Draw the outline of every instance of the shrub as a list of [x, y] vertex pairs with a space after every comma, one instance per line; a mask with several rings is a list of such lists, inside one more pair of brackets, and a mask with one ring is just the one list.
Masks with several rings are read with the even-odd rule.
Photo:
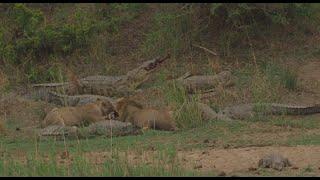
[[197, 103], [198, 101], [196, 97], [188, 97], [188, 94], [186, 90], [183, 86], [176, 82], [171, 82], [162, 86], [162, 89], [164, 93], [166, 103], [173, 107], [174, 111], [174, 119], [177, 124], [178, 128], [193, 128], [202, 125], [203, 122], [201, 117], [201, 113], [199, 109], [198, 108]]

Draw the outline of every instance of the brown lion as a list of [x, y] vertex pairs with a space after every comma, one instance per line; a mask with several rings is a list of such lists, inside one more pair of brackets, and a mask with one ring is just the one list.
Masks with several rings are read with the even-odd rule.
[[173, 131], [177, 130], [176, 126], [172, 118], [171, 112], [167, 110], [159, 110], [151, 108], [145, 108], [140, 104], [134, 101], [125, 98], [121, 98], [117, 100], [115, 108], [119, 115], [119, 120], [123, 122], [128, 122], [132, 123], [132, 124], [144, 129], [149, 129], [149, 128], [158, 130], [162, 130]]
[[42, 123], [41, 122], [41, 127], [46, 127], [50, 125], [54, 125], [75, 126], [86, 126], [92, 123], [94, 123], [100, 121], [106, 120], [106, 116], [109, 116], [110, 114], [114, 114], [115, 111], [113, 105], [109, 102], [98, 99], [97, 101], [93, 103], [89, 103], [81, 106], [73, 107], [69, 107], [55, 108], [50, 111], [46, 116]]

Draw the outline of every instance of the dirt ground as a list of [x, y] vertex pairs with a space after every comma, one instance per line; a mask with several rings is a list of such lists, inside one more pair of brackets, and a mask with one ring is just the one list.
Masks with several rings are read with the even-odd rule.
[[[205, 172], [223, 172], [228, 176], [246, 174], [253, 172], [253, 174], [259, 175], [258, 166], [258, 161], [264, 156], [271, 153], [278, 153], [287, 158], [288, 158], [292, 166], [286, 168], [281, 172], [278, 173], [295, 175], [307, 168], [312, 168], [314, 175], [320, 175], [320, 146], [300, 146], [292, 147], [270, 146], [266, 146], [264, 147], [248, 147], [242, 148], [220, 149], [190, 150], [192, 151], [178, 151], [177, 154], [179, 165], [189, 170], [196, 169]], [[151, 165], [157, 153], [156, 151], [145, 151], [142, 153], [127, 153], [126, 155], [122, 154], [124, 156], [128, 159], [127, 163], [132, 164], [137, 164], [143, 162]], [[110, 152], [90, 152], [85, 155], [88, 159], [97, 164], [103, 164], [106, 159], [110, 157]], [[277, 173], [277, 171], [270, 169], [273, 173]]]
[[250, 171], [250, 169], [257, 168], [258, 161], [265, 155], [275, 152], [275, 153], [279, 153], [285, 157], [288, 158], [292, 165], [291, 169], [295, 169], [299, 170], [310, 166], [316, 169], [317, 174], [320, 175], [320, 146], [308, 146], [286, 147], [269, 146], [265, 147], [252, 147], [232, 149], [214, 149], [202, 151], [198, 151], [184, 152], [180, 155], [185, 159], [185, 163], [186, 167], [193, 168], [196, 166], [200, 169], [204, 171], [214, 170], [223, 171], [228, 174], [233, 173]]

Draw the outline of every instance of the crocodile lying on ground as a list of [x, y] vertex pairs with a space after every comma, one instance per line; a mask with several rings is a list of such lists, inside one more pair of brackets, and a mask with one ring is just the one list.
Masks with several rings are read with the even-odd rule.
[[253, 103], [249, 104], [244, 104], [227, 107], [223, 109], [220, 113], [232, 119], [244, 119], [248, 118], [253, 117], [258, 114], [267, 115], [305, 115], [317, 113], [320, 113], [320, 104], [318, 104], [307, 106], [302, 106], [292, 105], [273, 103]]
[[313, 105], [309, 106], [299, 106], [283, 104], [271, 103], [261, 103], [243, 104], [232, 106], [227, 107], [220, 111], [216, 112], [207, 105], [202, 103], [198, 103], [198, 107], [202, 114], [204, 120], [216, 119], [221, 120], [229, 120], [244, 119], [251, 118], [258, 114], [267, 115], [305, 115], [309, 114], [320, 113], [320, 104]]
[[90, 103], [96, 102], [97, 100], [98, 99], [106, 101], [108, 101], [112, 104], [114, 105], [115, 101], [115, 100], [109, 97], [104, 96], [87, 94], [70, 96], [68, 95], [61, 94], [54, 92], [51, 91], [47, 93], [46, 99], [41, 99], [46, 101], [57, 105], [66, 106], [75, 106], [84, 105]]
[[74, 126], [70, 126], [52, 125], [45, 128], [39, 130], [38, 134], [40, 139], [46, 139], [49, 137], [54, 138], [58, 140], [69, 139], [78, 139], [89, 138], [99, 136], [110, 137], [125, 136], [134, 135], [138, 135], [142, 133], [141, 129], [137, 127], [132, 125], [131, 123], [127, 123], [115, 120], [105, 120], [107, 121], [102, 121], [95, 123], [92, 124], [86, 127], [79, 128]]
[[[95, 101], [98, 98], [107, 100], [113, 102], [112, 98], [95, 94], [95, 93], [90, 94], [74, 95], [68, 95], [62, 94], [55, 92], [49, 89], [41, 88], [39, 90], [34, 92], [32, 99], [38, 99], [42, 100], [59, 105], [67, 105], [72, 106], [79, 105]], [[192, 76], [189, 73], [177, 79], [175, 79], [188, 89], [191, 93], [195, 91], [199, 92], [208, 88], [213, 88], [220, 84], [225, 85], [232, 84], [232, 77], [230, 71], [224, 71], [216, 75], [208, 76]], [[82, 79], [82, 82], [85, 82], [89, 84], [89, 82], [96, 82], [100, 81], [102, 82], [106, 82], [110, 81], [110, 78], [105, 78], [109, 76], [91, 76]], [[57, 85], [55, 83], [49, 84], [49, 88], [52, 85]], [[139, 91], [137, 90], [132, 90], [132, 93]], [[106, 90], [108, 89], [108, 85], [106, 85]]]
[[188, 73], [177, 79], [177, 81], [181, 83], [187, 90], [190, 93], [205, 91], [207, 91], [217, 87], [218, 85], [227, 86], [233, 85], [234, 83], [232, 75], [230, 71], [223, 71], [215, 75], [192, 75]]
[[170, 57], [169, 53], [168, 55], [162, 58], [158, 57], [154, 59], [145, 62], [138, 67], [130, 71], [126, 75], [118, 76], [91, 76], [77, 80], [78, 81], [72, 82], [54, 83], [36, 84], [32, 85], [33, 90], [39, 90], [37, 96], [44, 96], [50, 91], [55, 91], [59, 90], [65, 92], [69, 95], [75, 95], [74, 89], [75, 85], [77, 90], [76, 94], [90, 94], [106, 96], [110, 97], [117, 96], [121, 96], [128, 95], [132, 92], [149, 78], [150, 74], [160, 67], [163, 62]]

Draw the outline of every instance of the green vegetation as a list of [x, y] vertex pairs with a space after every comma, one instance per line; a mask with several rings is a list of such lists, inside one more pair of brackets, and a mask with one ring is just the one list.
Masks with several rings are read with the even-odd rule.
[[187, 93], [185, 88], [177, 82], [171, 82], [167, 83], [162, 86], [162, 90], [165, 94], [165, 100], [167, 104], [173, 108], [175, 115], [174, 113], [174, 118], [179, 128], [193, 128], [199, 126], [201, 126], [203, 123], [201, 116], [201, 114], [196, 103], [198, 102], [196, 97], [188, 97], [188, 93]]
[[[215, 3], [211, 4], [162, 4], [155, 7], [148, 4], [128, 4], [124, 3], [118, 4], [30, 4], [8, 4], [2, 3], [0, 35], [0, 60], [7, 70], [12, 65], [16, 70], [24, 72], [17, 81], [44, 82], [52, 81], [57, 76], [56, 63], [68, 65], [72, 62], [79, 63], [81, 57], [85, 63], [91, 64], [97, 61], [102, 62], [114, 55], [120, 48], [114, 49], [113, 43], [123, 38], [122, 29], [142, 16], [145, 10], [149, 12], [148, 20], [142, 23], [149, 23], [146, 29], [135, 29], [134, 25], [130, 28], [134, 31], [138, 31], [142, 36], [139, 47], [133, 54], [141, 54], [148, 57], [169, 52], [176, 58], [182, 55], [194, 54], [197, 50], [193, 45], [210, 45], [209, 49], [214, 47], [222, 57], [245, 56], [250, 59], [254, 54], [255, 49], [269, 48], [272, 43], [268, 37], [272, 36], [275, 40], [295, 37], [307, 32], [312, 33], [318, 28], [317, 21], [319, 8], [317, 4], [301, 4], [297, 3], [285, 4], [250, 4], [246, 3], [236, 4]], [[295, 81], [290, 74], [285, 74], [286, 88], [294, 88]], [[108, 66], [113, 63], [108, 60]], [[259, 61], [257, 56], [254, 61]], [[107, 71], [114, 72], [108, 68]]]
[[[1, 176], [189, 176], [202, 175], [198, 172], [194, 171], [187, 171], [176, 166], [175, 162], [170, 159], [175, 157], [158, 156], [164, 152], [159, 152], [159, 155], [155, 155], [151, 166], [146, 163], [132, 164], [128, 164], [128, 160], [127, 157], [120, 157], [116, 153], [112, 154], [110, 158], [106, 158], [105, 162], [99, 163], [95, 163], [89, 162], [84, 153], [82, 154], [77, 153], [73, 154], [72, 161], [68, 157], [65, 163], [62, 158], [59, 163], [56, 159], [56, 154], [49, 152], [49, 155], [46, 155], [47, 158], [40, 154], [28, 154], [25, 162], [19, 161], [12, 157], [8, 157], [4, 160], [0, 160], [0, 172]], [[71, 163], [67, 163], [71, 161]]]

